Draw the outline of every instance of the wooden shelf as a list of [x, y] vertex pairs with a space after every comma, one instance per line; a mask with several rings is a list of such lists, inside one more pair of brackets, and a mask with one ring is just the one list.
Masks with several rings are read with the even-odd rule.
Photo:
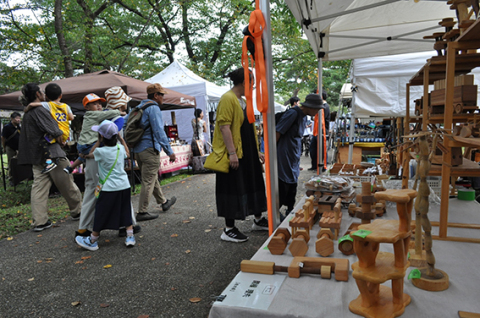
[[458, 42], [475, 41], [476, 41], [480, 40], [480, 19], [477, 19], [475, 23], [468, 28], [456, 41]]
[[388, 220], [378, 219], [373, 222], [369, 224], [362, 224], [360, 228], [364, 230], [372, 231], [373, 232], [364, 238], [355, 238], [360, 241], [364, 241], [380, 243], [394, 243], [411, 235], [411, 232], [399, 232], [399, 220]]
[[[453, 166], [451, 169], [451, 176], [456, 177], [469, 177], [480, 176], [480, 165], [477, 163], [470, 160], [463, 158], [463, 164], [458, 166]], [[431, 176], [442, 176], [442, 165], [436, 165], [432, 164], [429, 174]], [[446, 199], [448, 200], [448, 196]]]
[[[406, 261], [406, 265], [402, 268], [398, 268], [394, 266], [395, 262], [395, 257], [393, 253], [379, 251], [375, 260], [375, 265], [366, 268], [362, 268], [359, 266], [359, 262], [352, 264], [352, 275], [355, 279], [359, 279], [367, 281], [372, 283], [381, 284], [389, 280], [396, 279], [403, 279], [406, 271], [410, 265], [410, 263]], [[398, 227], [398, 221], [397, 224]]]
[[[431, 85], [438, 80], [445, 79], [446, 73], [446, 56], [433, 56], [431, 59], [427, 60], [426, 64], [410, 79], [409, 83], [413, 86], [423, 85], [424, 77], [424, 73], [426, 69], [428, 69], [429, 75], [429, 85]], [[480, 53], [473, 53], [467, 54], [456, 55], [455, 70], [455, 76], [466, 74], [470, 73], [473, 69], [480, 66]]]

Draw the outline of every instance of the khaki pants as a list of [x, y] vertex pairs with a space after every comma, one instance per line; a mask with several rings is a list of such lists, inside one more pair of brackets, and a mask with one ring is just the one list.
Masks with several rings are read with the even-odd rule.
[[12, 171], [13, 171], [11, 163], [11, 159], [17, 155], [17, 151], [14, 150], [8, 146], [5, 147], [5, 148], [7, 156], [8, 166], [8, 170], [9, 168], [8, 174], [9, 178], [12, 178]]
[[66, 158], [59, 158], [57, 161], [57, 167], [48, 173], [42, 174], [41, 172], [45, 166], [41, 165], [33, 165], [32, 167], [34, 178], [31, 193], [31, 201], [32, 217], [34, 222], [33, 225], [37, 226], [45, 224], [48, 220], [48, 209], [47, 204], [50, 188], [53, 182], [67, 202], [70, 211], [71, 217], [77, 217], [81, 210], [81, 192], [73, 181], [73, 177], [62, 170], [70, 164]]
[[[94, 193], [97, 185], [99, 181], [98, 168], [98, 163], [93, 159], [86, 159], [85, 162], [84, 177], [85, 175], [85, 188], [79, 223], [79, 229], [85, 229], [93, 232], [96, 202], [97, 200]], [[132, 224], [136, 226], [136, 220], [134, 210], [132, 205], [131, 209], [132, 213]]]
[[160, 184], [158, 180], [158, 171], [160, 167], [160, 155], [155, 152], [154, 148], [147, 148], [147, 149], [134, 155], [138, 163], [141, 173], [141, 189], [139, 203], [138, 213], [143, 213], [148, 212], [149, 201], [152, 194], [156, 200], [157, 204], [163, 204], [166, 200], [161, 190]]

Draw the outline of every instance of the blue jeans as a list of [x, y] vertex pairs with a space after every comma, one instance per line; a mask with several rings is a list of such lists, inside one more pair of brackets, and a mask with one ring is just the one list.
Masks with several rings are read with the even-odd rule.
[[[88, 144], [78, 144], [77, 142], [77, 149], [79, 154], [88, 155], [90, 151], [94, 145], [96, 143]], [[85, 159], [79, 156], [77, 159], [81, 161], [83, 163], [85, 163]]]

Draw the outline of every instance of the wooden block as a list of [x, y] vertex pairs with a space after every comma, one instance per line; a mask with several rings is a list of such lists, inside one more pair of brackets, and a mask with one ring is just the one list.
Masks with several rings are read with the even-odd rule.
[[348, 259], [331, 258], [311, 257], [294, 257], [293, 261], [288, 268], [288, 273], [289, 277], [297, 278], [300, 277], [300, 267], [306, 268], [317, 268], [321, 270], [321, 266], [330, 266], [332, 270], [335, 274], [335, 279], [338, 281], [348, 281], [349, 263]]
[[244, 272], [255, 273], [272, 275], [275, 273], [274, 269], [275, 263], [273, 262], [256, 261], [248, 260], [243, 260], [241, 263], [241, 271]]
[[462, 311], [458, 311], [458, 314], [460, 318], [480, 318], [480, 313], [475, 313]]

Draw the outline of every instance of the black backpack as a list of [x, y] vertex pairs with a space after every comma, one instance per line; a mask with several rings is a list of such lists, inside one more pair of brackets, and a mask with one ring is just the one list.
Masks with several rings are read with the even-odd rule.
[[[294, 129], [294, 130], [298, 135], [298, 131], [299, 127], [297, 119], [300, 114], [301, 113], [302, 113], [301, 109], [298, 107], [294, 107], [289, 109], [288, 109], [285, 111], [276, 113], [275, 116], [275, 125], [277, 125], [285, 113], [293, 109], [294, 110], [296, 110], [297, 116], [294, 122], [290, 128], [288, 129], [290, 130]], [[302, 137], [301, 135], [300, 137]]]
[[[148, 126], [144, 128], [141, 127], [140, 124], [144, 111], [149, 107], [157, 104], [150, 102], [139, 108], [134, 108], [130, 113], [126, 125], [124, 132], [124, 139], [128, 146], [132, 148], [141, 140], [144, 134], [145, 130]], [[152, 140], [153, 142], [153, 135]]]

